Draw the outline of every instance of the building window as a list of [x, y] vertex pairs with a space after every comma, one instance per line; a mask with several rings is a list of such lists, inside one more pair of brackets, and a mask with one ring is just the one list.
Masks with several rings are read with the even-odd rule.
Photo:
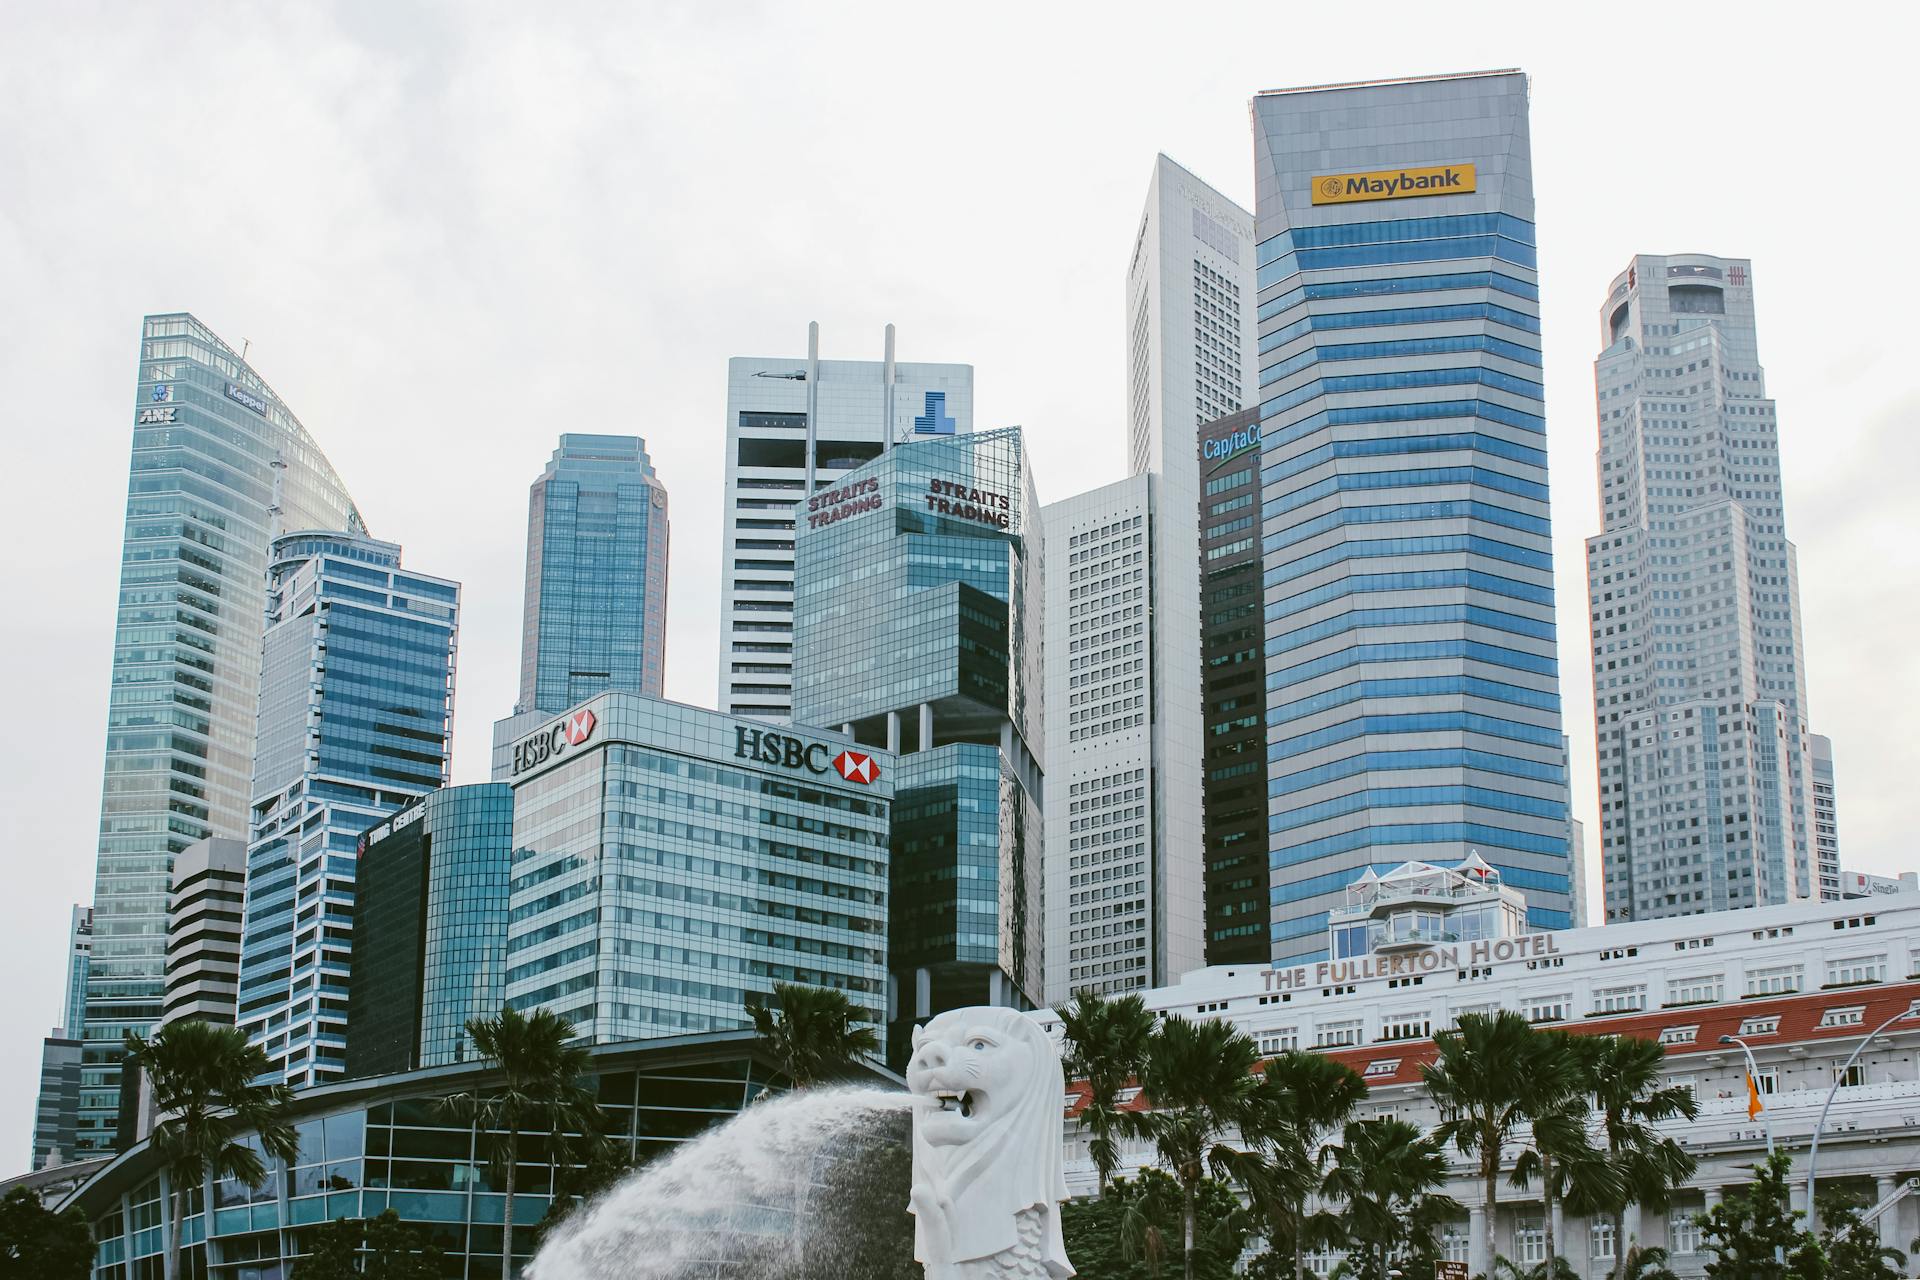
[[1321, 1048], [1359, 1045], [1363, 1030], [1363, 1023], [1359, 1021], [1350, 1021], [1324, 1024], [1316, 1030], [1315, 1047]]
[[1593, 993], [1593, 1012], [1597, 1014], [1628, 1012], [1644, 1010], [1646, 1006], [1646, 988], [1641, 985], [1596, 989]]
[[1615, 1235], [1613, 1222], [1596, 1220], [1590, 1224], [1589, 1254], [1592, 1259], [1611, 1259], [1615, 1257]]
[[1297, 1030], [1289, 1028], [1258, 1036], [1258, 1049], [1264, 1055], [1268, 1055], [1296, 1051], [1300, 1045]]
[[1867, 1082], [1865, 1065], [1857, 1061], [1848, 1065], [1844, 1071], [1835, 1070], [1835, 1077], [1836, 1083], [1845, 1088], [1852, 1088], [1864, 1086]]
[[1827, 1009], [1817, 1025], [1821, 1029], [1861, 1026], [1864, 1022], [1864, 1006], [1852, 1006]]
[[1747, 975], [1746, 986], [1747, 995], [1756, 996], [1794, 993], [1801, 989], [1802, 970], [1800, 965], [1788, 965], [1753, 970]]
[[1522, 1264], [1538, 1264], [1546, 1261], [1546, 1235], [1544, 1221], [1539, 1218], [1521, 1218], [1517, 1224], [1514, 1235], [1516, 1256]]
[[1363, 1074], [1365, 1078], [1391, 1077], [1400, 1066], [1400, 1059], [1394, 1059], [1380, 1059], [1369, 1062]]
[[1666, 1004], [1673, 1005], [1704, 1003], [1719, 1003], [1723, 998], [1723, 983], [1721, 977], [1714, 976], [1684, 979], [1669, 983]]
[[1698, 1219], [1693, 1213], [1682, 1213], [1675, 1216], [1671, 1223], [1671, 1234], [1674, 1254], [1697, 1254], [1702, 1251], [1703, 1233]]
[[1832, 987], [1859, 985], [1880, 982], [1884, 980], [1886, 970], [1885, 957], [1881, 956], [1860, 957], [1829, 962], [1827, 966], [1827, 986]]
[[1430, 1034], [1430, 1019], [1409, 1015], [1401, 1015], [1390, 1018], [1383, 1023], [1381, 1040], [1395, 1040], [1424, 1038]]
[[1662, 1030], [1658, 1038], [1659, 1043], [1665, 1046], [1695, 1044], [1697, 1032], [1697, 1024], [1680, 1027], [1669, 1027]]
[[1442, 1253], [1444, 1259], [1451, 1262], [1466, 1263], [1470, 1260], [1471, 1250], [1471, 1241], [1468, 1227], [1462, 1224], [1452, 1224], [1445, 1228], [1441, 1239]]
[[1780, 1022], [1779, 1015], [1746, 1018], [1741, 1023], [1737, 1034], [1742, 1037], [1754, 1037], [1777, 1034]]
[[1531, 1000], [1524, 1007], [1524, 1013], [1529, 1022], [1539, 1023], [1564, 1020], [1568, 1018], [1571, 1004], [1571, 997], [1565, 994]]

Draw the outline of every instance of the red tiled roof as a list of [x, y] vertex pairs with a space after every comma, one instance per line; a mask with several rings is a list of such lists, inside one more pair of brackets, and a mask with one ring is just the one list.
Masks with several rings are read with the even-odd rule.
[[[1690, 1054], [1739, 1052], [1737, 1046], [1719, 1045], [1720, 1035], [1737, 1035], [1740, 1025], [1749, 1018], [1780, 1016], [1779, 1031], [1769, 1035], [1744, 1037], [1756, 1050], [1786, 1044], [1855, 1039], [1920, 1000], [1920, 980], [1887, 985], [1871, 984], [1785, 996], [1743, 999], [1638, 1013], [1594, 1016], [1540, 1026], [1581, 1035], [1617, 1034], [1657, 1040], [1665, 1029], [1697, 1027], [1694, 1043], [1667, 1045], [1667, 1056], [1681, 1066]], [[1419, 1084], [1422, 1066], [1438, 1057], [1432, 1038], [1391, 1041], [1324, 1052], [1360, 1073], [1371, 1088]], [[1864, 1008], [1861, 1024], [1823, 1028], [1818, 1025], [1828, 1009], [1854, 1007]], [[1069, 1118], [1079, 1115], [1090, 1095], [1084, 1081], [1074, 1080], [1067, 1089], [1079, 1099], [1068, 1111]], [[1391, 1074], [1366, 1076], [1369, 1063], [1398, 1059]], [[1144, 1110], [1138, 1098], [1122, 1105], [1121, 1110]], [[1920, 1030], [1920, 1017], [1912, 1026]]]

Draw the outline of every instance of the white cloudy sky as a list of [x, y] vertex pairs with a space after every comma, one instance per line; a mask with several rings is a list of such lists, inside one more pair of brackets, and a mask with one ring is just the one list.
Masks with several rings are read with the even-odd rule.
[[1591, 368], [1602, 291], [1633, 252], [1704, 251], [1752, 257], [1770, 391], [1780, 400], [1789, 533], [1799, 544], [1813, 726], [1835, 737], [1845, 862], [1881, 872], [1916, 865], [1902, 818], [1914, 701], [1920, 394], [1913, 371], [1920, 257], [1912, 250], [1911, 37], [1885, 9], [1685, 5], [1586, 7], [1562, 25], [1555, 6], [479, 4], [145, 5], [0, 1], [0, 297], [13, 321], [0, 350], [0, 466], [13, 536], [0, 572], [0, 667], [8, 682], [0, 744], [0, 821], [8, 870], [0, 926], [0, 1174], [24, 1165], [40, 1037], [57, 1014], [67, 904], [89, 898], [139, 316], [187, 308], [238, 345], [319, 437], [379, 536], [403, 543], [409, 564], [465, 583], [455, 776], [484, 777], [487, 727], [514, 696], [527, 485], [563, 430], [643, 434], [674, 501], [668, 692], [712, 702], [726, 357], [796, 353], [815, 318], [828, 356], [874, 357], [884, 322], [899, 324], [901, 357], [975, 364], [977, 425], [1025, 424], [1045, 500], [1121, 476], [1123, 462], [1123, 273], [1155, 152], [1162, 149], [1243, 202], [1253, 195], [1247, 98], [1261, 88], [1509, 65], [1531, 73], [1567, 725], [1575, 743], [1575, 811], [1593, 826], [1592, 722], [1580, 539], [1596, 529]]

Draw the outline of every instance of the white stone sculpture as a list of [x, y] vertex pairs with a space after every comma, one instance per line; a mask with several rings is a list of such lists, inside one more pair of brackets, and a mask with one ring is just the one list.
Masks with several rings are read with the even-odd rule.
[[1064, 1081], [1058, 1050], [1033, 1020], [1011, 1009], [978, 1006], [940, 1014], [913, 1032], [914, 1053], [907, 1068], [908, 1087], [914, 1095], [910, 1212], [915, 1216], [915, 1258], [924, 1265], [927, 1280], [981, 1280], [1015, 1276], [1027, 1280], [1061, 1280], [1074, 1274], [1063, 1245], [1058, 1204], [1067, 1197], [1063, 1168]]

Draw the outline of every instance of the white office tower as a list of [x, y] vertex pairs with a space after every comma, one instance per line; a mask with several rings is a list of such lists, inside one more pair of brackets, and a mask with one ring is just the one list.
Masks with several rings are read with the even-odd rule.
[[1751, 268], [1747, 261], [1699, 255], [1641, 256], [1614, 280], [1599, 314], [1604, 348], [1596, 363], [1603, 533], [1587, 540], [1606, 921], [1647, 919], [1785, 902], [1838, 893], [1838, 866], [1816, 872], [1813, 744], [1808, 730], [1795, 549], [1784, 530], [1776, 415], [1758, 359]]
[[[1043, 507], [1048, 562], [1045, 653], [1046, 757], [1046, 987], [1048, 1000], [1059, 1005], [1076, 992], [1125, 993], [1162, 985], [1203, 964], [1203, 872], [1196, 741], [1169, 742], [1171, 723], [1157, 716], [1168, 653], [1185, 649], [1165, 644], [1151, 623], [1162, 614], [1155, 575], [1155, 543], [1164, 527], [1159, 476], [1143, 474]], [[1191, 740], [1199, 737], [1198, 705], [1192, 720], [1179, 726]]]
[[1839, 859], [1834, 769], [1831, 739], [1824, 735], [1811, 735], [1812, 783], [1815, 852], [1820, 887], [1819, 898], [1828, 899], [1846, 896]]
[[726, 516], [722, 565], [722, 642], [718, 706], [725, 713], [786, 723], [791, 711], [795, 520], [808, 518], [804, 497], [881, 454], [883, 441], [972, 432], [973, 372], [970, 365], [895, 362], [892, 325], [886, 328], [885, 360], [819, 360], [817, 324], [813, 326], [805, 358], [736, 357], [729, 361], [726, 443]]
[[1202, 715], [1199, 512], [1200, 426], [1258, 402], [1253, 219], [1251, 214], [1163, 154], [1158, 156], [1128, 264], [1126, 320], [1130, 473], [1155, 475], [1155, 524], [1151, 545], [1153, 685], [1150, 711], [1156, 791], [1167, 811], [1191, 816], [1191, 848], [1170, 852], [1163, 867], [1193, 881], [1179, 886], [1182, 904], [1190, 889], [1195, 922], [1170, 923], [1167, 978], [1205, 962], [1204, 861], [1201, 819], [1205, 738]]

